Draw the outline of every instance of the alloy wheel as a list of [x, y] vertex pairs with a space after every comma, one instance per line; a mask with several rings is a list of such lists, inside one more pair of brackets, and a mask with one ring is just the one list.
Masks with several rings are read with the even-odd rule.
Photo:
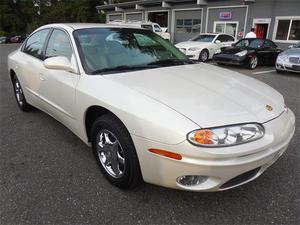
[[256, 56], [253, 56], [250, 61], [251, 70], [252, 69], [253, 69], [257, 67], [258, 61], [258, 60]]
[[22, 106], [24, 102], [24, 97], [22, 88], [17, 78], [15, 78], [14, 89], [17, 101], [20, 106]]
[[125, 161], [124, 152], [121, 145], [119, 141], [116, 137], [111, 131], [107, 130], [101, 130], [97, 135], [97, 141], [96, 139], [97, 147], [96, 145], [98, 158], [103, 167], [107, 172], [109, 175], [115, 178], [119, 178], [122, 177], [125, 171]]
[[202, 53], [201, 51], [201, 56], [200, 57], [202, 62], [206, 62], [208, 58], [208, 54], [207, 51], [203, 51]]

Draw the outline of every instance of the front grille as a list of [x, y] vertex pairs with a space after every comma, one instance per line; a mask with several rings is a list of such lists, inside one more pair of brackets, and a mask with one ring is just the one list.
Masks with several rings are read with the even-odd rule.
[[254, 169], [250, 171], [246, 172], [235, 177], [223, 184], [220, 188], [220, 189], [224, 189], [238, 185], [242, 183], [251, 179], [256, 176], [260, 169], [260, 167], [255, 169]]
[[289, 57], [289, 62], [295, 64], [300, 64], [300, 57]]

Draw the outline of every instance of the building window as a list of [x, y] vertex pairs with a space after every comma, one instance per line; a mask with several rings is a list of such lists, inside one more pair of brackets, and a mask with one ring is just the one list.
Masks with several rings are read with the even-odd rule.
[[275, 32], [275, 41], [300, 41], [300, 18], [285, 18], [283, 19], [277, 19], [277, 26]]
[[238, 26], [238, 22], [220, 22], [216, 21], [215, 23], [214, 21], [214, 32], [217, 33], [225, 33], [232, 36], [236, 38]]
[[201, 24], [201, 20], [199, 19], [177, 19], [176, 22], [176, 32], [179, 33], [200, 33]]

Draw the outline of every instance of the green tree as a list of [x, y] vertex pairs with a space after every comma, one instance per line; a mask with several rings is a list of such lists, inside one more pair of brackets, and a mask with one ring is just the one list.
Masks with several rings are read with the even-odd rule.
[[105, 21], [105, 15], [98, 13], [96, 6], [104, 3], [100, 0], [0, 0], [0, 35], [22, 34], [31, 32], [38, 27], [46, 24], [53, 23], [78, 22], [88, 22], [97, 23]]

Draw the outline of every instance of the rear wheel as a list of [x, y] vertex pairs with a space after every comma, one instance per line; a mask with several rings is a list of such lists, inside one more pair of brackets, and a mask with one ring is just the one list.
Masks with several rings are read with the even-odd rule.
[[101, 171], [109, 182], [120, 188], [125, 189], [130, 189], [134, 188], [139, 185], [142, 181], [142, 176], [140, 170], [139, 162], [133, 142], [129, 133], [122, 123], [114, 116], [109, 114], [105, 114], [107, 115], [102, 116], [95, 121], [92, 127], [92, 145], [94, 154]]
[[205, 49], [201, 51], [199, 55], [199, 61], [202, 62], [206, 62], [207, 61], [209, 57], [209, 53], [208, 50]]
[[248, 68], [251, 69], [255, 69], [257, 67], [258, 63], [258, 59], [256, 55], [253, 55], [250, 59], [248, 64]]
[[12, 79], [14, 90], [15, 97], [18, 105], [21, 110], [25, 112], [30, 111], [34, 108], [29, 104], [28, 104], [24, 95], [24, 93], [20, 83], [16, 75], [13, 75]]

